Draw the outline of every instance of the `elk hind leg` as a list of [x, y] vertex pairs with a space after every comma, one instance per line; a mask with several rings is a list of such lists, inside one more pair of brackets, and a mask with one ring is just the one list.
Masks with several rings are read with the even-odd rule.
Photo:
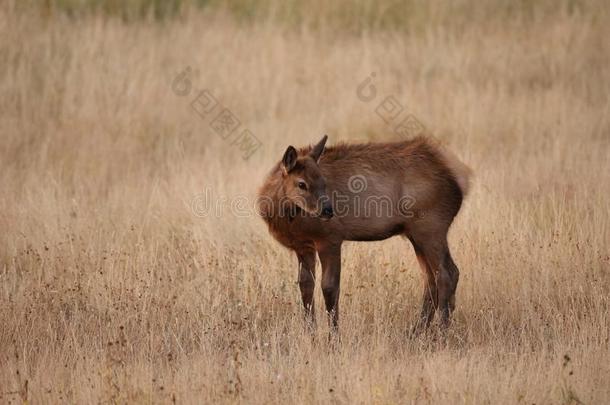
[[459, 280], [459, 270], [457, 266], [453, 260], [450, 253], [448, 249], [447, 250], [443, 265], [447, 270], [450, 276], [451, 280], [451, 285], [449, 301], [449, 309], [450, 315], [455, 309], [455, 295], [457, 287]]
[[421, 307], [420, 318], [414, 329], [414, 332], [418, 332], [422, 330], [428, 328], [434, 317], [435, 312], [438, 305], [438, 295], [436, 283], [433, 271], [428, 263], [426, 258], [422, 251], [415, 245], [414, 245], [416, 256], [422, 272], [423, 280], [422, 309]]
[[438, 307], [441, 326], [445, 328], [449, 325], [450, 319], [450, 315], [454, 306], [455, 300], [455, 293], [459, 276], [459, 272], [452, 259], [446, 242], [443, 242], [442, 244], [430, 247], [425, 254], [427, 261], [431, 268], [435, 278], [438, 300]]

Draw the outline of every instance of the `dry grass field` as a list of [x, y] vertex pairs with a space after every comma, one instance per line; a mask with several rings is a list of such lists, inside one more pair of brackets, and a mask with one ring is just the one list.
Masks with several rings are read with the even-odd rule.
[[[262, 2], [261, 12], [250, 14], [247, 1], [183, 7], [167, 18], [150, 13], [130, 18], [104, 9], [75, 13], [62, 1], [30, 2], [1, 1], [0, 5], [0, 403], [447, 403], [601, 404], [610, 402], [610, 12], [605, 1], [474, 2], [410, 1], [399, 7], [394, 1]], [[313, 340], [303, 328], [296, 258], [272, 239], [251, 204], [265, 175], [290, 143], [299, 146], [317, 141], [326, 132], [332, 142], [400, 139], [376, 113], [376, 106], [389, 95], [475, 170], [473, 187], [449, 235], [454, 258], [461, 271], [454, 322], [444, 338], [434, 325], [429, 335], [408, 336], [419, 312], [422, 280], [410, 243], [398, 237], [376, 243], [345, 243], [341, 296], [341, 344], [329, 346], [320, 290], [316, 290], [318, 329]], [[239, 132], [247, 128], [262, 144], [249, 156], [248, 144], [218, 135], [211, 122], [222, 107], [201, 116], [190, 105], [204, 89], [240, 121]], [[375, 101], [358, 98], [357, 87], [374, 72]]]

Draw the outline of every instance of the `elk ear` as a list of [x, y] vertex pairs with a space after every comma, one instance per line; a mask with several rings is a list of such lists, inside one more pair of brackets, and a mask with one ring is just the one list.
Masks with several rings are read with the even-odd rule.
[[297, 153], [296, 149], [292, 146], [289, 146], [286, 150], [283, 157], [282, 162], [282, 166], [285, 173], [288, 173], [295, 167], [297, 159]]
[[322, 139], [315, 145], [310, 153], [310, 156], [318, 163], [322, 154], [324, 151], [326, 142], [329, 136], [325, 135], [324, 135]]

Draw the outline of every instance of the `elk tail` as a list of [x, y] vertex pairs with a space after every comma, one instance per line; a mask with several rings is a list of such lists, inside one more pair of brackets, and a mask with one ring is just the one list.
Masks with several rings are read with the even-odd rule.
[[469, 192], [472, 174], [472, 170], [465, 164], [454, 154], [445, 147], [441, 147], [440, 151], [444, 161], [447, 167], [453, 176], [459, 187], [462, 193], [464, 198]]

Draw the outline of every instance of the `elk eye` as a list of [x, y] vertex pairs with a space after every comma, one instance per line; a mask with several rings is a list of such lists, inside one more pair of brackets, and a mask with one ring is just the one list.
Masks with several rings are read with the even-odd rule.
[[307, 184], [305, 182], [301, 181], [298, 182], [298, 187], [303, 190], [306, 190], [307, 188]]

